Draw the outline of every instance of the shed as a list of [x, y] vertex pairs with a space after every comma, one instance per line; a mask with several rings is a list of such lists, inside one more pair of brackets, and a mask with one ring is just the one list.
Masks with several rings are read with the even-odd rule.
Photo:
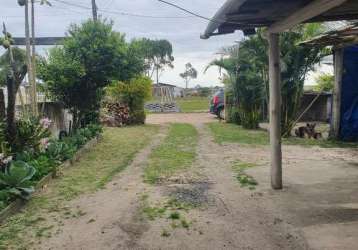
[[[281, 83], [281, 77], [280, 54], [279, 41], [280, 33], [301, 23], [331, 21], [352, 20], [357, 19], [358, 15], [358, 0], [289, 0], [227, 0], [211, 20], [201, 38], [206, 39], [210, 38], [211, 36], [232, 33], [238, 30], [242, 30], [246, 36], [255, 33], [255, 28], [262, 27], [267, 27], [267, 38], [269, 42], [269, 60], [270, 104], [270, 133], [271, 155], [271, 183], [273, 189], [282, 189], [282, 160], [280, 120], [281, 114], [281, 91], [280, 87]], [[341, 80], [341, 67], [336, 68], [336, 86], [340, 86]], [[337, 116], [338, 95], [335, 92], [333, 116]], [[342, 57], [335, 57], [336, 64], [339, 65]]]
[[335, 60], [334, 69], [335, 67], [336, 81], [333, 103], [334, 113], [331, 123], [331, 134], [343, 140], [358, 141], [358, 59], [358, 23], [354, 23], [350, 25], [336, 30], [334, 30], [301, 43], [304, 46], [317, 46], [324, 47], [328, 46], [332, 48]]

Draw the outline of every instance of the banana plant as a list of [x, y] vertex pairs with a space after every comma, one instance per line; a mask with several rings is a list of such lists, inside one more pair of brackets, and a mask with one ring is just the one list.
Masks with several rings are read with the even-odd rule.
[[9, 193], [13, 195], [21, 198], [27, 200], [31, 197], [30, 196], [34, 191], [34, 187], [32, 186], [30, 181], [35, 174], [36, 173], [36, 169], [25, 162], [21, 161], [14, 161], [8, 166], [10, 167], [5, 168], [4, 172], [0, 172], [0, 189], [6, 190]]

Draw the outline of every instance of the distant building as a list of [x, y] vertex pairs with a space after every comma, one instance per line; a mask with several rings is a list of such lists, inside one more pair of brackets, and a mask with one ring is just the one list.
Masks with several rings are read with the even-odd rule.
[[158, 84], [153, 84], [153, 97], [160, 98], [162, 98], [163, 94], [168, 95], [169, 95], [173, 98], [183, 97], [184, 95], [184, 88], [178, 87], [179, 86], [164, 83], [160, 83]]

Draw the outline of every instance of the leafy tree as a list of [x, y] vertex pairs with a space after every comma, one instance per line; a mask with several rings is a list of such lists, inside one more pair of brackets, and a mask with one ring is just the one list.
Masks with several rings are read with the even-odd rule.
[[152, 78], [155, 72], [156, 74], [156, 82], [159, 83], [160, 72], [164, 70], [166, 67], [173, 68], [173, 61], [174, 61], [172, 44], [166, 40], [152, 40], [144, 38], [132, 41], [132, 45], [136, 50], [145, 60], [145, 69], [147, 76]]
[[333, 91], [334, 87], [334, 75], [328, 74], [327, 75], [326, 73], [321, 75], [316, 78], [317, 85], [315, 86], [315, 90], [318, 91]]
[[188, 86], [190, 82], [190, 80], [198, 78], [197, 77], [198, 73], [196, 69], [190, 64], [192, 63], [187, 63], [185, 66], [185, 71], [179, 75], [184, 79], [186, 85], [186, 89], [188, 89]]
[[39, 72], [40, 78], [44, 80], [51, 97], [64, 103], [65, 107], [69, 109], [73, 116], [73, 126], [76, 130], [82, 123], [88, 123], [92, 120], [97, 121], [100, 103], [104, 93], [103, 88], [109, 84], [112, 80], [129, 80], [142, 71], [143, 67], [143, 62], [138, 56], [134, 56], [130, 46], [126, 43], [124, 35], [113, 31], [112, 24], [105, 21], [95, 21], [90, 20], [80, 25], [72, 25], [69, 30], [69, 36], [65, 39], [62, 47], [53, 48], [50, 52], [47, 60], [42, 60], [39, 66]]

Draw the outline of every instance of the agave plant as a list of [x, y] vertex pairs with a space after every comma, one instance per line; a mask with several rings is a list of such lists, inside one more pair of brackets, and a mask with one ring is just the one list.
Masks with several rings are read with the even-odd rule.
[[15, 196], [25, 199], [29, 199], [30, 195], [35, 191], [30, 181], [36, 172], [35, 168], [31, 166], [25, 162], [21, 161], [13, 161], [5, 170], [4, 172], [0, 172], [0, 189], [6, 190], [9, 193]]

